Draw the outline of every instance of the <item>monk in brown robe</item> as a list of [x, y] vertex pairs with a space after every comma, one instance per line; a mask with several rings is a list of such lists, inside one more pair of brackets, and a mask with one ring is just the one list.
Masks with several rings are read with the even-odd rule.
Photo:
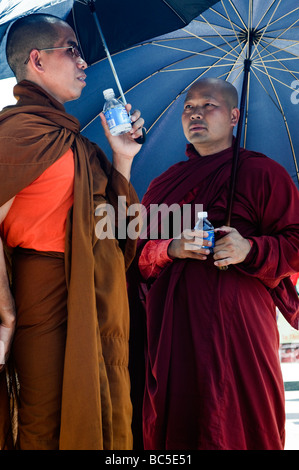
[[[14, 448], [35, 450], [70, 449], [132, 449], [130, 385], [128, 367], [129, 316], [125, 272], [135, 254], [134, 240], [102, 236], [97, 207], [110, 206], [117, 209], [119, 196], [129, 205], [138, 201], [135, 192], [129, 181], [132, 161], [141, 146], [136, 141], [142, 134], [143, 121], [138, 110], [132, 114], [132, 129], [129, 133], [115, 137], [110, 134], [105, 118], [101, 116], [103, 128], [113, 152], [112, 165], [101, 150], [81, 135], [78, 120], [66, 113], [63, 104], [79, 97], [84, 86], [86, 64], [80, 55], [75, 34], [69, 25], [57, 18], [44, 15], [32, 15], [18, 20], [10, 29], [7, 45], [7, 59], [19, 82], [14, 89], [17, 105], [5, 108], [0, 114], [0, 198], [1, 232], [0, 269], [0, 337], [2, 360], [0, 379], [0, 445], [2, 449]], [[18, 398], [17, 414], [11, 414], [14, 396]], [[12, 268], [12, 296], [8, 277], [9, 260]], [[126, 221], [126, 207], [123, 214], [117, 214]], [[116, 217], [114, 228], [117, 236], [117, 222]]]
[[[141, 279], [139, 285], [146, 307], [147, 342], [145, 369], [145, 393], [143, 409], [143, 439], [145, 449], [252, 450], [283, 449], [285, 436], [284, 388], [279, 359], [279, 338], [276, 320], [276, 306], [281, 311], [292, 326], [298, 330], [299, 318], [299, 300], [289, 276], [299, 271], [299, 197], [298, 190], [285, 170], [278, 164], [262, 154], [241, 149], [239, 159], [231, 222], [229, 226], [225, 224], [233, 151], [233, 129], [239, 118], [236, 89], [225, 81], [209, 79], [196, 82], [187, 93], [182, 116], [183, 130], [188, 141], [187, 150], [188, 160], [177, 163], [152, 182], [142, 201], [149, 213], [144, 225], [148, 233], [143, 233], [139, 243], [137, 262]], [[166, 211], [160, 220], [150, 211], [163, 203], [169, 208], [176, 204], [182, 228], [184, 208], [191, 204], [191, 225], [180, 234]], [[196, 205], [208, 213], [208, 218], [216, 229], [216, 241], [213, 253], [210, 254], [206, 231], [192, 229], [196, 222]], [[176, 234], [162, 232], [168, 221], [168, 229], [176, 229]], [[156, 230], [159, 239], [152, 239]], [[134, 273], [132, 269], [130, 283]]]

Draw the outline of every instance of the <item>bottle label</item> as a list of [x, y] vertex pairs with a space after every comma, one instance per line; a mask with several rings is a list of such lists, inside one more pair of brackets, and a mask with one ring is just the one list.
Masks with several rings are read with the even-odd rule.
[[119, 125], [126, 124], [128, 123], [131, 124], [130, 117], [129, 117], [125, 108], [121, 106], [120, 106], [108, 110], [104, 113], [110, 130]]
[[215, 245], [215, 235], [214, 230], [204, 230], [208, 233], [208, 237], [205, 238], [205, 240], [212, 242], [212, 245], [210, 247], [204, 246], [204, 248], [206, 248], [210, 249], [211, 254], [213, 252], [213, 248]]

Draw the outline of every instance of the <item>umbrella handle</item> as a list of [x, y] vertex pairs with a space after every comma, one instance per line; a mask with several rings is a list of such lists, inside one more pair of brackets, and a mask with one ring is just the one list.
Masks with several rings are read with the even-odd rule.
[[140, 144], [144, 144], [146, 140], [146, 131], [144, 127], [142, 129], [142, 136], [138, 137], [140, 138], [134, 139], [136, 143]]

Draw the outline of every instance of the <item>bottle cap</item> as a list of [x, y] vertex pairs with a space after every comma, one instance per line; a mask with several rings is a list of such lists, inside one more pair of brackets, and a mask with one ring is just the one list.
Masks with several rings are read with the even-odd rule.
[[111, 98], [115, 96], [114, 91], [112, 88], [110, 88], [105, 90], [104, 89], [103, 94], [105, 99], [107, 99]]
[[203, 218], [208, 216], [207, 212], [198, 212], [198, 218]]

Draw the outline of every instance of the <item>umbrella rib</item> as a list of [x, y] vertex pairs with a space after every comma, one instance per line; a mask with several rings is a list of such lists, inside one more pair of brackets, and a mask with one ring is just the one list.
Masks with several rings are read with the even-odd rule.
[[[188, 67], [179, 69], [161, 70], [160, 71], [161, 73], [178, 72], [190, 70], [194, 70], [207, 69], [207, 66], [195, 66], [193, 67]], [[221, 68], [225, 67], [232, 66], [235, 64], [233, 63], [229, 63], [227, 64], [214, 64], [209, 67], [210, 68]], [[236, 68], [243, 67], [243, 64], [238, 67]]]
[[[298, 59], [299, 56], [287, 50], [287, 49], [296, 45], [299, 45], [299, 41], [294, 41], [294, 43], [283, 48], [281, 48], [275, 45], [272, 46], [278, 50], [276, 51], [269, 52], [265, 55], [263, 55], [263, 59], [270, 56], [274, 56], [274, 54], [277, 54], [281, 52], [285, 52], [293, 56], [293, 57], [284, 58], [279, 60], [293, 60]], [[261, 45], [262, 48], [263, 46], [264, 51], [267, 50], [267, 47]], [[268, 42], [265, 41], [265, 39], [263, 40], [268, 46]], [[275, 61], [278, 60], [274, 57], [273, 61], [274, 59]], [[280, 39], [283, 40], [285, 39]]]
[[[233, 81], [233, 83], [238, 79], [241, 74], [242, 74], [244, 65], [243, 62], [238, 65], [237, 64], [236, 62], [235, 62], [232, 67], [231, 71], [228, 73], [227, 77], [231, 77], [230, 76], [232, 72], [238, 70], [236, 69], [240, 69], [240, 71]], [[246, 46], [244, 43], [243, 50], [245, 50]]]
[[[234, 10], [238, 17], [244, 28], [245, 30], [247, 27], [242, 18], [239, 12], [236, 8], [234, 4], [233, 4], [231, 0], [229, 0], [229, 2], [231, 6]], [[228, 15], [226, 10], [224, 6], [223, 0], [221, 0], [222, 5], [225, 10], [228, 17], [230, 16]]]
[[[243, 64], [242, 66], [234, 67], [232, 67], [231, 71], [227, 74], [227, 78], [229, 78], [232, 72], [237, 70], [238, 69], [239, 69], [239, 73], [236, 76], [232, 81], [232, 83], [235, 83], [240, 76], [243, 72]], [[220, 78], [219, 76], [218, 78]]]
[[181, 16], [178, 13], [166, 0], [162, 0], [162, 1], [176, 16], [185, 24], [187, 24], [186, 20]]
[[[298, 78], [294, 74], [298, 73], [298, 72], [288, 69], [282, 62], [283, 59], [279, 59], [275, 57], [273, 59], [271, 62], [275, 61], [275, 62], [280, 64], [281, 66], [281, 68], [270, 66], [265, 66], [265, 63], [270, 61], [264, 61], [264, 59], [260, 54], [260, 50], [259, 52], [261, 65], [255, 61], [254, 62], [254, 66], [258, 68], [260, 66], [266, 67], [267, 69], [278, 70], [282, 72], [289, 72], [294, 78]], [[293, 58], [287, 58], [293, 60], [295, 59]], [[268, 54], [267, 57], [270, 55], [272, 54]]]
[[263, 88], [265, 92], [268, 96], [269, 98], [277, 109], [280, 111], [278, 106], [277, 104], [269, 93], [260, 79], [256, 73], [253, 67], [252, 70], [252, 71], [254, 75], [260, 84], [262, 88]]
[[259, 29], [258, 28], [260, 24], [263, 20], [267, 14], [271, 9], [276, 0], [273, 0], [272, 4], [271, 4], [261, 17], [258, 23], [256, 24], [255, 29]]
[[[276, 70], [280, 72], [285, 72], [290, 73], [295, 79], [299, 78], [295, 75], [297, 73], [298, 75], [298, 71], [288, 69], [284, 64], [281, 64], [283, 68], [276, 67], [267, 65], [267, 69], [274, 70]], [[264, 65], [262, 64], [254, 64], [254, 65], [256, 68], [261, 67]], [[281, 62], [277, 60], [279, 63]]]
[[[199, 55], [203, 55], [205, 57], [211, 57], [217, 59], [218, 59], [213, 65], [208, 68], [209, 69], [212, 67], [221, 67], [228, 66], [236, 64], [236, 62], [221, 64], [218, 65], [218, 62], [224, 60], [230, 61], [231, 59], [226, 57], [227, 55], [231, 55], [231, 50], [226, 52], [226, 54], [220, 58], [219, 57], [208, 54], [201, 52], [193, 53], [193, 56]], [[189, 57], [188, 57], [175, 62], [173, 64], [166, 66], [162, 69], [158, 70], [161, 72], [172, 72], [186, 70], [194, 70], [198, 69], [207, 68], [206, 66], [200, 66], [192, 67], [181, 69], [175, 69], [165, 70], [169, 67], [180, 62], [191, 58]], [[238, 68], [242, 66], [243, 66], [243, 64], [236, 67]], [[233, 49], [232, 50], [234, 50], [237, 46], [238, 48], [238, 45]]]
[[261, 72], [266, 74], [270, 83], [278, 104], [278, 108], [282, 116], [284, 122], [288, 137], [292, 154], [296, 170], [298, 180], [299, 182], [299, 174], [297, 161], [293, 144], [291, 135], [286, 117], [277, 92], [275, 87], [273, 83], [273, 79], [284, 85], [284, 83], [278, 80], [273, 77], [268, 73], [267, 72], [267, 68], [264, 64], [265, 73], [262, 70], [258, 70]]
[[[271, 35], [275, 35], [272, 37], [277, 38], [278, 31], [282, 31], [283, 35], [289, 28], [288, 26], [288, 29], [280, 27], [277, 29], [272, 29], [267, 32], [270, 39]], [[298, 20], [295, 20], [292, 24], [291, 26], [295, 28], [299, 28], [299, 26], [296, 26], [296, 24]], [[295, 41], [297, 40], [291, 39], [284, 39], [283, 37], [283, 40], [291, 40]]]
[[259, 30], [261, 30], [265, 28], [269, 28], [268, 27], [273, 25], [279, 21], [280, 21], [291, 14], [292, 14], [299, 10], [299, 7], [297, 7], [295, 8], [284, 15], [276, 19], [271, 23], [268, 22], [268, 24], [264, 26]]
[[[197, 52], [172, 46], [168, 46], [166, 45], [153, 42], [151, 44], [158, 47], [162, 47], [178, 51], [183, 52], [190, 53], [194, 55], [194, 56], [198, 55], [202, 55], [202, 54], [206, 56], [219, 59], [220, 58], [216, 56], [211, 54], [203, 54], [203, 52]], [[221, 50], [221, 52], [225, 52], [227, 54], [231, 54], [231, 51], [226, 51], [223, 49], [213, 45], [213, 44], [208, 41], [207, 41], [202, 38], [198, 37], [199, 40], [204, 40], [202, 41], [213, 47], [213, 50], [215, 47]], [[238, 58], [238, 56], [234, 55], [233, 56], [237, 58]], [[234, 48], [230, 49], [233, 50], [234, 50]], [[232, 60], [230, 59], [225, 59], [228, 60]]]
[[[290, 25], [283, 31], [282, 30], [281, 34], [276, 37], [274, 37], [270, 43], [266, 43], [268, 44], [267, 47], [264, 48], [265, 50], [272, 45], [274, 41], [276, 41], [284, 34], [294, 26], [299, 20], [298, 18], [296, 21], [295, 21]], [[257, 44], [258, 45], [261, 41], [264, 35], [264, 33], [263, 33]], [[266, 40], [264, 39], [263, 39], [264, 41]]]
[[[204, 38], [197, 35], [196, 34], [186, 30], [187, 29], [183, 28], [183, 31], [198, 39], [203, 41], [217, 49], [218, 49], [222, 52], [228, 53], [227, 52], [226, 50], [216, 45], [205, 39]], [[215, 30], [216, 32], [220, 38], [222, 38], [231, 48], [231, 45], [224, 39], [220, 33], [219, 34], [215, 28]], [[233, 54], [233, 56], [237, 58], [240, 57], [236, 54]], [[230, 52], [234, 50], [233, 47]], [[208, 22], [207, 24], [209, 24]]]
[[[208, 21], [203, 15], [199, 15], [203, 18], [204, 21], [201, 21], [198, 19], [192, 21], [194, 22], [190, 23], [190, 27], [193, 23], [198, 23], [198, 28], [200, 28], [208, 23], [209, 25], [213, 25], [216, 29], [219, 28], [224, 29], [229, 31], [233, 30], [233, 27], [229, 28], [229, 26], [222, 26], [214, 22]], [[222, 17], [224, 18], [228, 21], [229, 21], [228, 18]], [[239, 26], [239, 28], [241, 32], [241, 28]], [[235, 37], [235, 34], [231, 34], [234, 35]], [[225, 33], [224, 36], [226, 35]], [[237, 26], [236, 24], [235, 26]]]
[[[232, 21], [231, 20], [230, 16], [228, 14], [227, 10], [224, 5], [223, 0], [221, 0], [222, 5], [226, 13], [227, 17], [228, 20], [234, 33], [236, 38], [239, 43], [239, 44], [241, 48], [241, 43], [239, 38], [237, 34]], [[235, 8], [234, 5], [231, 4], [231, 2], [229, 3], [232, 5], [236, 12], [240, 20], [244, 26], [245, 28], [245, 26], [238, 12]]]
[[[234, 22], [233, 22], [230, 20], [225, 16], [216, 10], [215, 11], [212, 7], [207, 10], [210, 12], [212, 12], [216, 14], [227, 21], [231, 23], [237, 28], [241, 31], [242, 29], [239, 25]], [[202, 22], [197, 19], [195, 19], [191, 22], [193, 23], [197, 23], [196, 22], [200, 23]], [[203, 15], [204, 15], [204, 13], [199, 16], [205, 19]], [[218, 26], [220, 26], [215, 24], [216, 28]]]
[[[272, 78], [274, 80], [282, 85], [283, 85], [287, 88], [291, 89], [293, 88], [282, 81], [273, 76], [272, 76], [268, 73], [260, 68], [260, 67], [264, 67], [265, 70], [267, 70], [271, 67], [267, 67], [263, 64], [259, 65], [253, 64], [253, 67], [260, 72], [267, 76]], [[280, 69], [275, 69], [274, 67], [274, 71], [275, 70], [283, 71]], [[294, 74], [293, 76], [296, 80], [297, 78]], [[284, 70], [287, 71], [289, 70]], [[292, 75], [292, 73], [290, 74]]]
[[[281, 0], [279, 0], [279, 1], [270, 18], [267, 24], [262, 28], [261, 27], [260, 31], [264, 30], [263, 31], [256, 45], [256, 49], [257, 48], [259, 44], [267, 30], [267, 29], [271, 23], [271, 21], [281, 2]], [[273, 5], [272, 3], [271, 7]]]
[[[269, 74], [261, 69], [260, 67], [264, 66], [262, 65], [254, 65], [255, 69], [259, 71], [267, 76], [271, 77], [272, 79], [288, 88], [292, 89], [291, 87], [282, 81]], [[293, 77], [293, 78], [297, 79], [299, 78], [295, 76], [297, 75], [293, 75], [293, 72], [288, 70], [284, 70], [287, 72], [291, 72], [290, 73]], [[271, 69], [282, 71], [281, 69], [272, 68]], [[270, 69], [270, 67], [266, 67], [267, 70]]]

